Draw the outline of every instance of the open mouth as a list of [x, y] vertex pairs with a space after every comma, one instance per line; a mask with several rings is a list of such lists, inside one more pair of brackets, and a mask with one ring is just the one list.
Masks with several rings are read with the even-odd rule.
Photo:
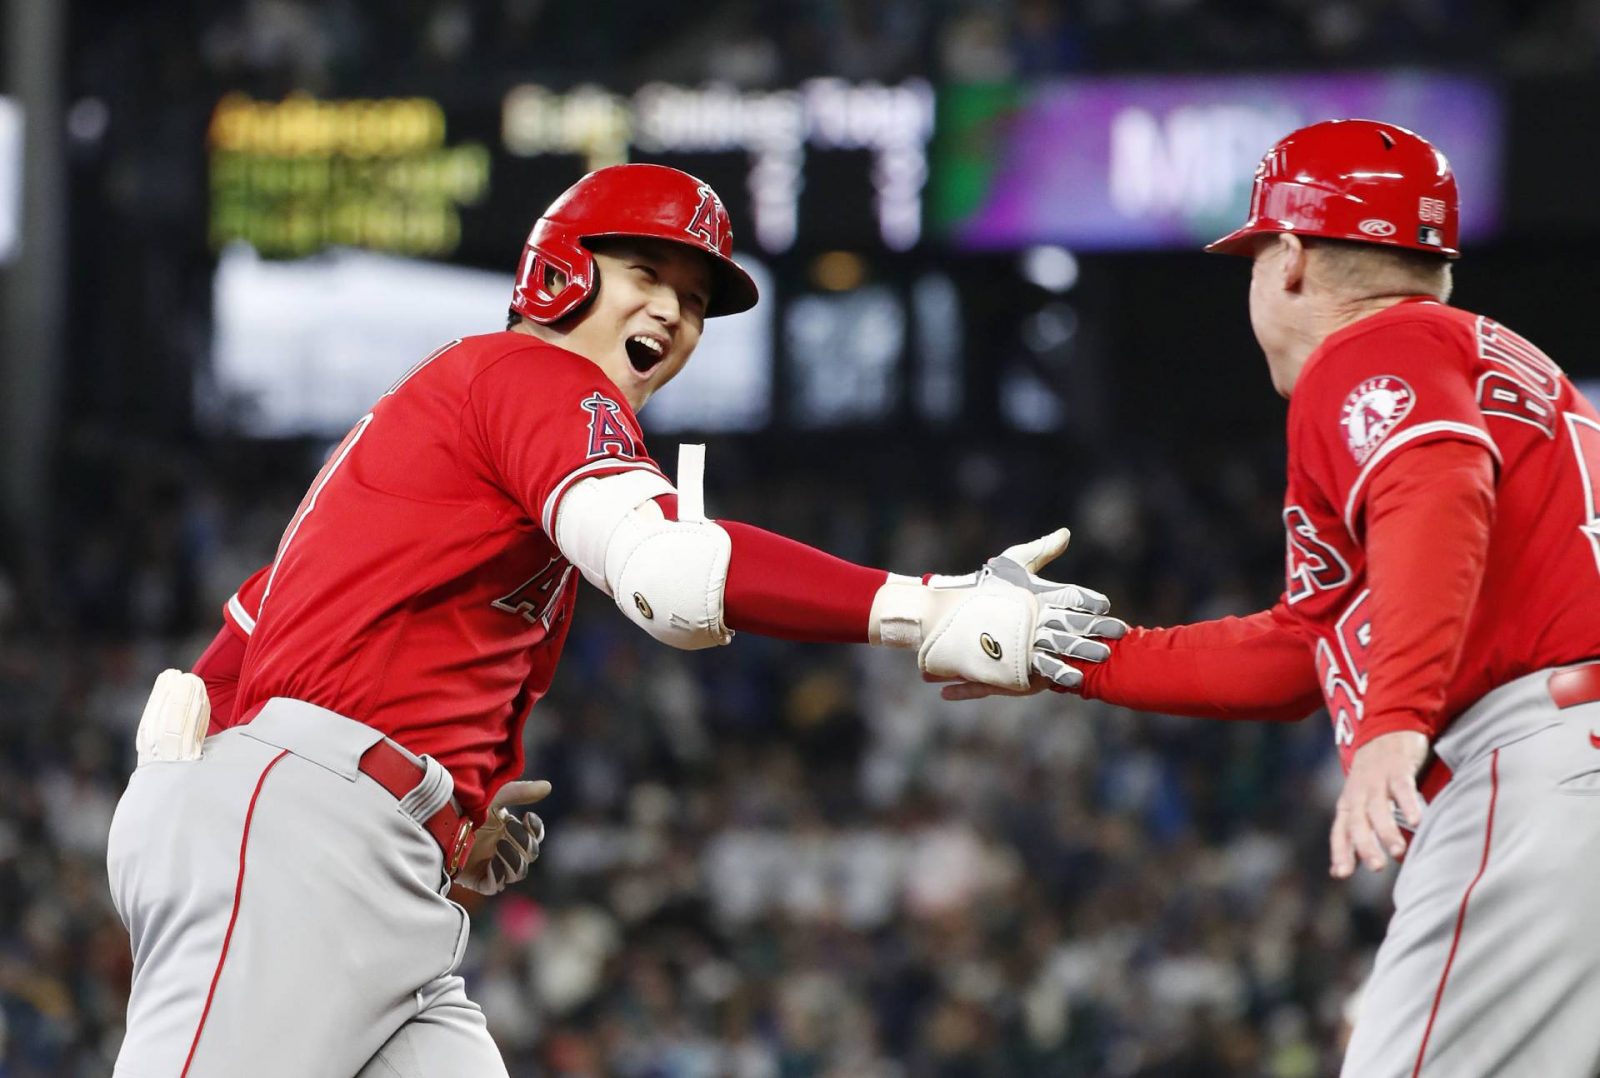
[[642, 374], [647, 373], [665, 357], [667, 347], [659, 339], [641, 334], [626, 338], [625, 348], [629, 361], [635, 370]]

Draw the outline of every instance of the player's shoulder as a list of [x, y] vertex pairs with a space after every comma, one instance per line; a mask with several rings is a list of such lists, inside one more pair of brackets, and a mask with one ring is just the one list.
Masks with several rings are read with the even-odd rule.
[[1353, 377], [1418, 368], [1440, 370], [1469, 364], [1474, 352], [1474, 326], [1480, 319], [1470, 312], [1434, 300], [1399, 303], [1331, 333], [1309, 359], [1295, 389], [1340, 385]]
[[489, 383], [537, 384], [541, 396], [559, 394], [564, 389], [581, 390], [604, 389], [620, 399], [620, 395], [598, 365], [577, 353], [524, 333], [505, 331], [476, 337], [463, 338], [462, 345], [468, 347], [472, 378]]

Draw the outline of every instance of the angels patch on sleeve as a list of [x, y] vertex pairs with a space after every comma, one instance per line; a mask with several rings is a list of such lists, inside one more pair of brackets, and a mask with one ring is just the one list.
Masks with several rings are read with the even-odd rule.
[[1380, 375], [1362, 381], [1348, 395], [1342, 407], [1340, 421], [1348, 448], [1358, 464], [1364, 464], [1389, 434], [1409, 415], [1415, 404], [1415, 394], [1405, 381], [1393, 375]]

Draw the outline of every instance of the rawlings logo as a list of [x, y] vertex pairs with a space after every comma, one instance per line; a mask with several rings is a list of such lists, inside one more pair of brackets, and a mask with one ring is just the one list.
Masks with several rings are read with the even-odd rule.
[[634, 439], [619, 417], [621, 409], [619, 404], [596, 391], [581, 402], [581, 407], [590, 414], [587, 459], [609, 456], [632, 458], [637, 454]]
[[1343, 404], [1340, 421], [1344, 431], [1348, 448], [1358, 464], [1364, 464], [1392, 430], [1402, 422], [1415, 406], [1415, 396], [1408, 384], [1395, 376], [1383, 375], [1367, 379], [1353, 389]]
[[1393, 236], [1397, 230], [1396, 226], [1391, 222], [1383, 219], [1371, 218], [1360, 221], [1357, 227], [1363, 233], [1370, 236], [1381, 238]]

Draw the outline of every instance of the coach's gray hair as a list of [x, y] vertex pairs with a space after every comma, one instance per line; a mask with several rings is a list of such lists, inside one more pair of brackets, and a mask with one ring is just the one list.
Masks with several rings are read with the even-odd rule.
[[1453, 287], [1452, 262], [1443, 256], [1416, 250], [1365, 243], [1307, 237], [1304, 242], [1318, 278], [1327, 286], [1355, 299], [1409, 293], [1430, 295], [1443, 302], [1448, 300]]

